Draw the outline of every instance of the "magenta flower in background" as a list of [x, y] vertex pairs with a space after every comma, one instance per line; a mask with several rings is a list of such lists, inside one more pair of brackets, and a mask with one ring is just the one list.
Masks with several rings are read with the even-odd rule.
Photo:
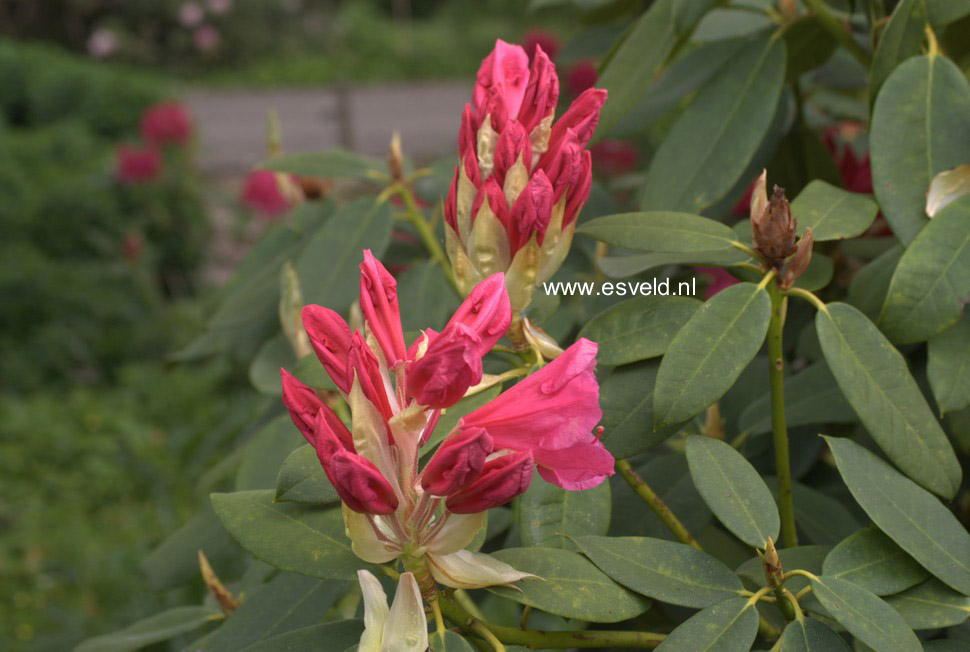
[[576, 63], [570, 68], [567, 77], [567, 89], [571, 95], [579, 95], [596, 84], [598, 77], [596, 66], [592, 61], [584, 60]]
[[217, 15], [225, 14], [231, 10], [233, 6], [233, 0], [207, 0], [207, 7], [210, 13]]
[[598, 142], [590, 148], [594, 165], [599, 172], [609, 175], [621, 174], [629, 171], [636, 167], [639, 157], [637, 149], [626, 141], [614, 139], [606, 139]]
[[180, 103], [172, 101], [164, 101], [147, 108], [141, 117], [140, 132], [144, 141], [157, 146], [167, 144], [184, 145], [190, 140], [192, 133], [192, 123], [188, 113]]
[[193, 32], [193, 41], [195, 48], [201, 52], [211, 52], [217, 49], [221, 42], [221, 35], [219, 31], [216, 27], [209, 25], [202, 25]]
[[191, 1], [183, 2], [178, 8], [178, 19], [182, 26], [189, 28], [193, 28], [198, 26], [204, 21], [205, 13], [201, 5], [198, 2]]
[[724, 269], [715, 267], [693, 267], [694, 272], [703, 276], [708, 277], [710, 281], [705, 290], [704, 297], [705, 300], [709, 299], [722, 290], [739, 282], [737, 278]]
[[114, 31], [106, 28], [98, 28], [90, 34], [87, 43], [87, 48], [90, 55], [96, 58], [106, 58], [115, 52], [119, 45], [117, 36]]
[[523, 34], [522, 47], [528, 56], [530, 63], [534, 58], [538, 46], [550, 59], [555, 59], [559, 49], [559, 41], [555, 36], [541, 29], [532, 29]]
[[116, 166], [115, 173], [118, 180], [125, 184], [136, 184], [149, 182], [155, 180], [162, 172], [162, 158], [156, 149], [152, 147], [141, 147], [126, 145], [119, 145], [116, 150]]
[[244, 205], [266, 219], [276, 219], [288, 211], [293, 206], [282, 191], [277, 173], [267, 170], [253, 170], [246, 177], [243, 183], [240, 198]]

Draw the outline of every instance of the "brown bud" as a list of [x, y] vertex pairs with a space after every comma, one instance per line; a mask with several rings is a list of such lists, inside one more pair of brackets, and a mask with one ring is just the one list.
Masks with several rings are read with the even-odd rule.
[[805, 232], [798, 243], [795, 253], [789, 261], [782, 280], [782, 287], [786, 289], [791, 287], [792, 285], [801, 275], [807, 268], [811, 259], [814, 241], [813, 234], [810, 227], [806, 227]]
[[326, 196], [332, 188], [333, 184], [332, 180], [301, 176], [296, 178], [304, 197], [308, 200], [313, 200], [320, 199]]
[[783, 571], [781, 561], [773, 542], [770, 537], [765, 544], [764, 554], [759, 551], [759, 555], [762, 559], [767, 585], [773, 588], [783, 585]]
[[789, 205], [784, 193], [784, 189], [776, 185], [767, 206], [757, 219], [752, 219], [752, 231], [754, 248], [775, 268], [779, 268], [785, 260], [795, 252], [796, 222], [792, 216]]
[[387, 161], [389, 173], [393, 181], [398, 182], [403, 181], [403, 157], [400, 134], [396, 129], [392, 134]]
[[224, 614], [229, 615], [239, 606], [239, 602], [237, 598], [230, 593], [215, 574], [210, 565], [202, 549], [198, 550], [198, 558], [200, 566], [200, 570], [205, 584], [207, 588], [219, 605]]

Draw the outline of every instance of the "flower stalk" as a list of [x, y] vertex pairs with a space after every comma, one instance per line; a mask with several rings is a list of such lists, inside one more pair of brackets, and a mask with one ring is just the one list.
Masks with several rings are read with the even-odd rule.
[[769, 324], [768, 337], [770, 394], [772, 431], [782, 530], [781, 541], [783, 547], [797, 547], [797, 535], [794, 517], [789, 447], [784, 404], [784, 375], [783, 330], [787, 305], [787, 297], [781, 293], [777, 283], [768, 283], [768, 290], [771, 301], [771, 315]]
[[700, 545], [666, 504], [635, 471], [626, 459], [617, 460], [615, 467], [617, 471], [626, 481], [634, 492], [643, 500], [680, 542], [699, 550], [703, 550]]
[[408, 220], [414, 227], [423, 244], [432, 258], [441, 268], [450, 285], [457, 291], [459, 289], [454, 277], [451, 267], [442, 247], [435, 236], [431, 226], [418, 206], [411, 190], [404, 182], [398, 182], [392, 186], [394, 194], [398, 196], [404, 204]]

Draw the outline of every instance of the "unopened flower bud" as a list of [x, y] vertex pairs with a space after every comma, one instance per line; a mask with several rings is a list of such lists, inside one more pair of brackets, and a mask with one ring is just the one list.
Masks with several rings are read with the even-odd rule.
[[485, 464], [487, 456], [493, 451], [493, 440], [483, 428], [471, 427], [462, 430], [444, 440], [423, 471], [421, 477], [421, 485], [428, 493], [438, 496], [446, 496], [457, 491], [477, 478]]
[[347, 358], [348, 372], [356, 375], [356, 379], [364, 396], [377, 408], [385, 420], [390, 420], [393, 415], [389, 402], [379, 362], [358, 331], [355, 331], [351, 337]]
[[528, 489], [533, 473], [533, 457], [530, 450], [506, 454], [486, 462], [479, 477], [468, 486], [449, 496], [446, 502], [447, 509], [453, 513], [466, 514], [481, 512], [505, 504]]
[[768, 538], [765, 544], [764, 554], [759, 552], [762, 561], [767, 585], [773, 588], [781, 586], [784, 581], [781, 561], [773, 542], [771, 538]]
[[357, 454], [341, 449], [331, 456], [329, 464], [325, 467], [341, 500], [353, 511], [368, 514], [392, 514], [397, 508], [399, 501], [391, 485], [371, 461]]
[[407, 391], [419, 404], [437, 409], [447, 408], [456, 403], [463, 397], [468, 388], [478, 383], [482, 376], [482, 365], [481, 338], [471, 328], [460, 323], [447, 328], [433, 340], [424, 356], [412, 364], [408, 371], [408, 382]]
[[767, 206], [758, 218], [752, 220], [753, 247], [773, 266], [779, 268], [785, 260], [795, 252], [796, 222], [792, 216], [789, 205], [784, 193], [784, 189], [776, 185]]
[[397, 294], [397, 284], [395, 279], [373, 255], [369, 249], [364, 251], [364, 260], [360, 266], [361, 277], [360, 282], [360, 305], [364, 318], [377, 341], [389, 366], [392, 367], [406, 356], [406, 348], [403, 338]]
[[813, 234], [810, 227], [806, 227], [805, 232], [798, 243], [795, 253], [788, 262], [787, 267], [782, 280], [782, 287], [786, 289], [790, 287], [801, 275], [807, 268], [810, 263], [814, 241]]
[[349, 393], [352, 383], [352, 376], [348, 373], [347, 356], [351, 341], [351, 332], [345, 321], [335, 311], [316, 305], [306, 305], [302, 311], [302, 323], [309, 337], [311, 345], [319, 360], [333, 381], [342, 392]]
[[403, 157], [400, 133], [398, 130], [394, 130], [392, 134], [387, 161], [389, 173], [391, 178], [394, 182], [399, 182], [403, 180]]

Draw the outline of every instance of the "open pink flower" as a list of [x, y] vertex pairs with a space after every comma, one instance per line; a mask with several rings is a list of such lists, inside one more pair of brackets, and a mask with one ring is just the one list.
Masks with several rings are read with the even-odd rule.
[[166, 144], [184, 145], [190, 140], [192, 131], [192, 124], [188, 113], [180, 103], [169, 101], [165, 101], [154, 105], [145, 110], [142, 116], [140, 127], [140, 132], [144, 140], [156, 146]]
[[120, 145], [116, 150], [116, 176], [119, 181], [125, 184], [137, 184], [150, 182], [154, 180], [162, 173], [162, 160], [157, 150], [152, 147], [140, 147], [125, 145]]

